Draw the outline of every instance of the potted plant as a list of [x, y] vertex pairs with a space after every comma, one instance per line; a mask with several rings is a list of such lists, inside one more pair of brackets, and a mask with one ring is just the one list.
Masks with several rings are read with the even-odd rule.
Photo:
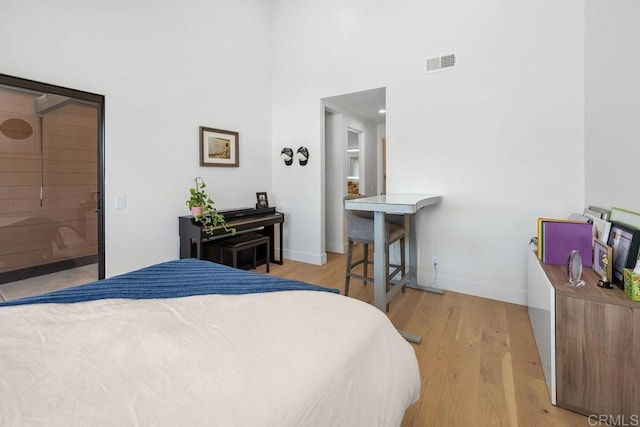
[[214, 202], [206, 193], [204, 189], [206, 185], [202, 177], [195, 177], [195, 188], [190, 188], [190, 196], [185, 203], [190, 209], [195, 221], [199, 223], [204, 231], [209, 234], [213, 234], [214, 228], [219, 225], [223, 227], [225, 231], [235, 234], [236, 228], [229, 228], [224, 220], [224, 216], [217, 211], [213, 206]]

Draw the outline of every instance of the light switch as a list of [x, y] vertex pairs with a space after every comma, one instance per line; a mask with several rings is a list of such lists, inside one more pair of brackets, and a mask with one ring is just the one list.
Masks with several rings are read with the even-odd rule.
[[120, 194], [115, 196], [115, 208], [117, 209], [121, 209], [126, 208], [126, 195], [122, 194]]

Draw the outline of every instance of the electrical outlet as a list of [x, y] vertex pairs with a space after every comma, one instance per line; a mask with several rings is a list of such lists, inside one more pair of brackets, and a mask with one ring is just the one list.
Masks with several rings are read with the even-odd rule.
[[434, 266], [438, 264], [438, 257], [434, 255], [433, 257], [432, 255], [432, 263]]

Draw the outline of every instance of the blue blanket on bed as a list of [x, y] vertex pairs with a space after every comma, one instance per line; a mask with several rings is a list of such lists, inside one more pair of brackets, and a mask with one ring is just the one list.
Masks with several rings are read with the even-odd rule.
[[183, 297], [187, 296], [211, 294], [240, 294], [295, 290], [309, 290], [339, 293], [339, 290], [313, 285], [298, 281], [241, 270], [210, 262], [193, 259], [182, 259], [162, 263], [110, 278], [41, 295], [14, 300], [0, 304], [0, 306], [5, 306], [44, 303], [71, 303], [112, 298], [142, 299]]

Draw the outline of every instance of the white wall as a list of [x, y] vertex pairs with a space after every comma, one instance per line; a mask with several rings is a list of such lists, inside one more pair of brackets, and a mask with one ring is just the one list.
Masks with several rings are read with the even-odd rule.
[[[0, 6], [0, 73], [106, 95], [106, 271], [109, 276], [160, 261], [177, 258], [179, 253], [178, 216], [188, 214], [185, 201], [195, 176], [203, 176], [218, 208], [250, 207], [255, 205], [255, 191], [271, 191], [271, 174], [270, 57], [270, 11], [268, 2], [260, 0], [200, 0], [141, 2], [118, 0], [104, 2], [73, 0], [3, 0]], [[240, 138], [240, 168], [199, 168], [199, 125], [238, 131]], [[113, 201], [116, 194], [127, 195], [127, 209], [115, 210]], [[269, 193], [270, 203], [278, 204], [278, 195]]]
[[640, 156], [640, 83], [639, 78], [640, 58], [637, 54], [640, 46], [640, 3], [636, 0], [617, 0], [604, 2], [595, 0], [586, 0], [585, 59], [586, 175], [586, 203], [609, 208], [616, 206], [640, 212], [640, 202], [638, 186], [638, 160]]
[[[312, 153], [308, 167], [285, 171], [274, 167], [273, 186], [279, 190], [279, 205], [288, 211], [288, 255], [301, 255], [307, 260], [321, 260], [321, 163], [320, 98], [339, 94], [386, 86], [388, 193], [441, 193], [444, 197], [442, 204], [419, 213], [418, 223], [420, 282], [431, 280], [431, 254], [439, 256], [439, 287], [521, 303], [525, 302], [526, 249], [538, 216], [566, 216], [584, 206], [584, 3], [580, 0], [565, 1], [513, 2], [494, 0], [482, 2], [408, 1], [401, 6], [385, 1], [331, 0], [320, 3], [309, 0], [273, 0], [273, 144], [293, 146], [304, 141]], [[453, 52], [459, 57], [455, 70], [424, 75], [424, 58]]]

